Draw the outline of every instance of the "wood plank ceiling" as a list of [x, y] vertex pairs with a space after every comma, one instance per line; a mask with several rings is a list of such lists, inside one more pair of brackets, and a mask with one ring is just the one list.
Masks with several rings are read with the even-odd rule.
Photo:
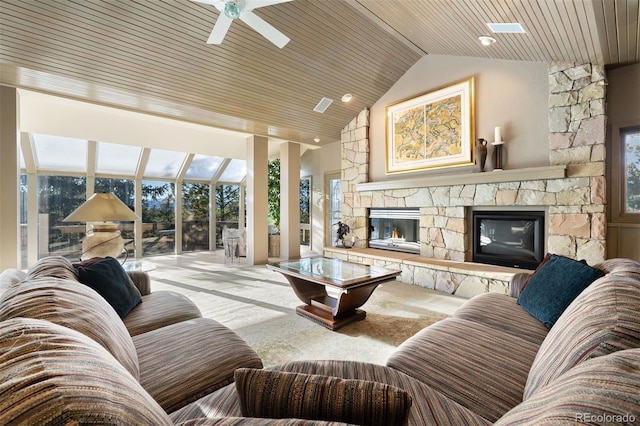
[[[297, 0], [258, 9], [254, 12], [292, 39], [290, 43], [280, 50], [242, 22], [234, 21], [221, 46], [205, 44], [219, 13], [214, 7], [186, 0], [1, 0], [0, 5], [0, 83], [86, 101], [229, 129], [306, 143], [318, 137], [322, 144], [340, 140], [340, 130], [364, 108], [372, 105], [421, 57], [428, 54], [468, 56], [530, 61], [592, 62], [613, 66], [640, 62], [639, 0]], [[492, 34], [485, 24], [489, 22], [521, 22], [527, 34]], [[335, 100], [323, 115], [312, 110], [323, 96]], [[498, 42], [483, 48], [476, 37], [491, 34]], [[344, 93], [354, 94], [351, 103], [339, 102]]]

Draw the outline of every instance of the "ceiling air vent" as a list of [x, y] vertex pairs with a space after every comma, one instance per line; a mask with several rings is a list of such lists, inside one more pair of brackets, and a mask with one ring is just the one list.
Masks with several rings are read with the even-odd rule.
[[315, 107], [313, 111], [317, 112], [324, 113], [329, 106], [330, 106], [333, 101], [334, 100], [324, 97], [323, 97]]

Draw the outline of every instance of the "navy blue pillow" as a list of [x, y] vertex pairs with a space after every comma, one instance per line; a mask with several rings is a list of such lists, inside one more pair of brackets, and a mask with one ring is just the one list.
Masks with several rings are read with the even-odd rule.
[[578, 295], [595, 280], [604, 275], [603, 271], [591, 267], [584, 263], [566, 257], [555, 255], [550, 255], [550, 259], [536, 271], [519, 297], [517, 302], [528, 312], [543, 323], [550, 329], [565, 310]]
[[78, 280], [98, 292], [115, 310], [122, 319], [136, 306], [142, 301], [140, 292], [135, 286], [122, 266], [114, 257], [107, 257], [96, 261], [93, 259], [85, 264], [77, 265], [78, 276]]

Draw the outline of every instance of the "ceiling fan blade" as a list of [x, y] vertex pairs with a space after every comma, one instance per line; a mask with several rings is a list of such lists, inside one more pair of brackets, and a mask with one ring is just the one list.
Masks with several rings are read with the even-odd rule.
[[233, 20], [225, 15], [224, 13], [220, 13], [217, 19], [213, 29], [207, 41], [207, 44], [221, 44]]
[[[293, 1], [291, 0], [245, 0], [242, 6], [242, 10], [247, 11], [262, 7], [273, 5], [286, 2]], [[194, 0], [197, 1], [199, 0]]]
[[274, 27], [255, 14], [251, 11], [244, 10], [241, 14], [240, 19], [246, 23], [274, 44], [280, 48], [283, 48], [290, 40], [290, 39]]
[[212, 5], [214, 5], [218, 10], [222, 11], [224, 8], [225, 4], [224, 0], [191, 0], [191, 1], [203, 4]]

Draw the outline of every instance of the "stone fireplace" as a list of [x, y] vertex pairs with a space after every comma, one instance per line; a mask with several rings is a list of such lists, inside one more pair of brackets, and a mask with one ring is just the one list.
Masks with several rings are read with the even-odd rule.
[[[586, 260], [591, 264], [604, 260], [606, 243], [605, 147], [606, 119], [604, 108], [605, 100], [605, 79], [603, 67], [589, 64], [558, 64], [549, 65], [549, 166], [489, 173], [433, 174], [428, 178], [411, 178], [380, 182], [368, 182], [369, 144], [368, 135], [369, 119], [368, 110], [362, 111], [342, 132], [343, 221], [351, 227], [353, 235], [362, 241], [368, 241], [368, 213], [369, 209], [412, 208], [419, 210], [419, 252], [421, 257], [462, 262], [473, 262], [471, 215], [474, 208], [483, 208], [544, 210], [546, 213], [544, 251]], [[449, 283], [450, 292], [455, 293], [456, 283]]]

